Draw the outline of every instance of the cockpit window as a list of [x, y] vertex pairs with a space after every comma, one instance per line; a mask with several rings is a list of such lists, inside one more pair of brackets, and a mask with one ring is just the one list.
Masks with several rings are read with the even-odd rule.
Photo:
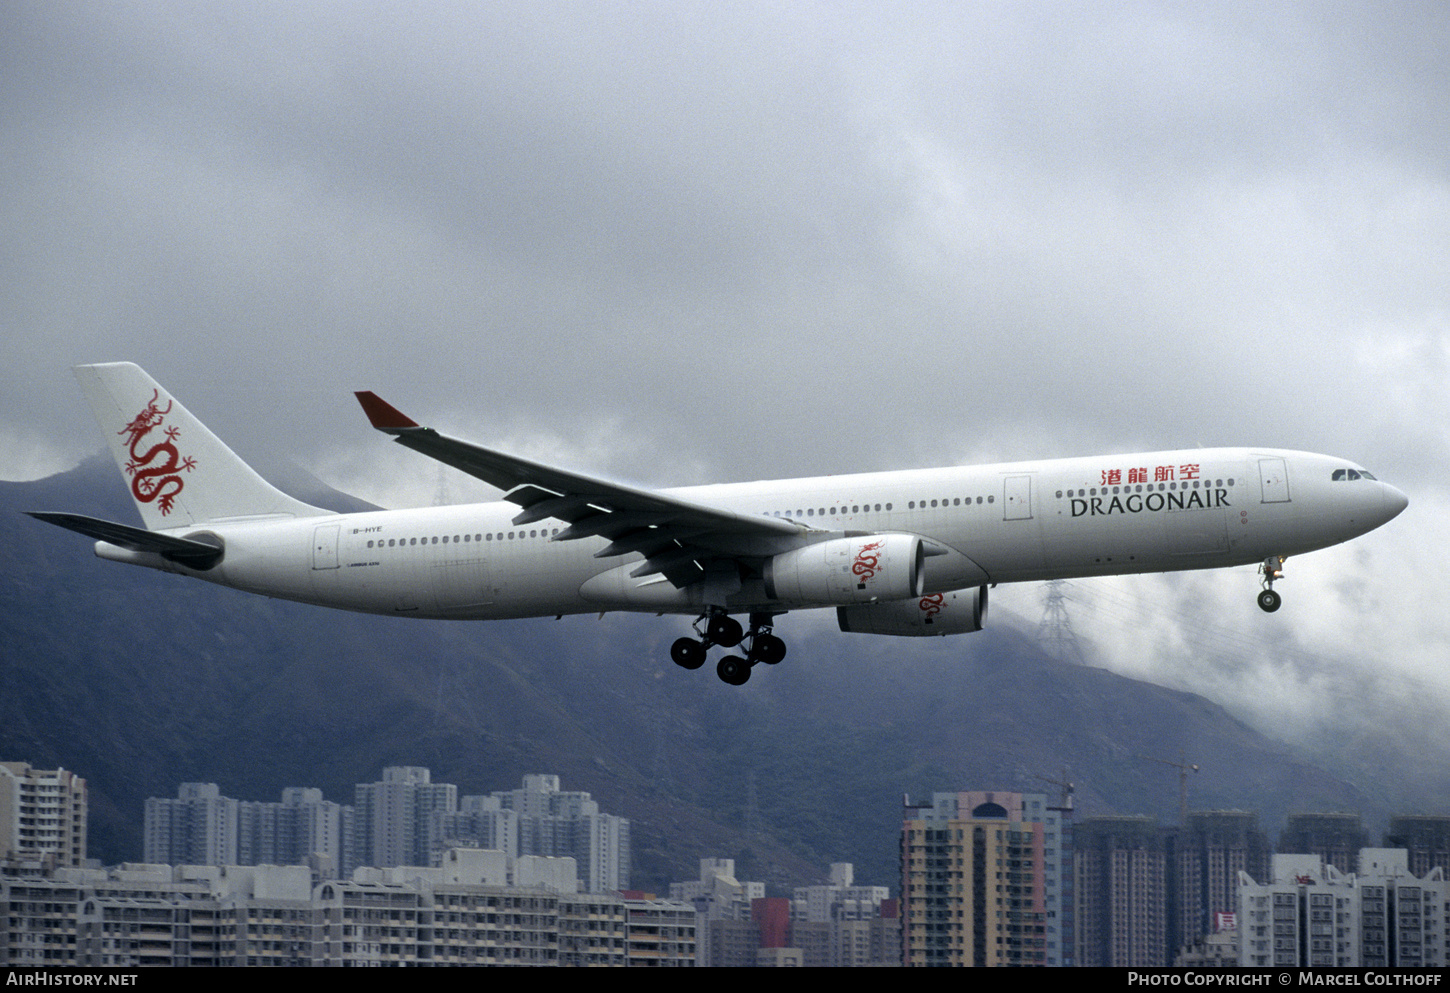
[[1360, 470], [1360, 474], [1364, 479], [1373, 480], [1377, 481], [1375, 477], [1369, 472], [1364, 470]]
[[1332, 481], [1341, 481], [1345, 480], [1347, 470], [1341, 469], [1336, 469], [1332, 475]]
[[1372, 480], [1377, 479], [1372, 474], [1365, 470], [1347, 469], [1338, 469], [1333, 471], [1331, 478], [1334, 481], [1351, 481], [1363, 479]]

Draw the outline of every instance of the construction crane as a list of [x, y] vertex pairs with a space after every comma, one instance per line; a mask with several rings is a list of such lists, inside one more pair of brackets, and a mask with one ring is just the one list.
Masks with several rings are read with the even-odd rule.
[[1179, 823], [1180, 827], [1186, 827], [1187, 789], [1188, 772], [1200, 772], [1200, 767], [1196, 764], [1188, 764], [1181, 753], [1178, 762], [1166, 759], [1143, 755], [1136, 756], [1145, 760], [1158, 762], [1178, 770], [1180, 783]]
[[1035, 773], [1032, 778], [1058, 786], [1061, 790], [1061, 800], [1057, 810], [1070, 814], [1073, 809], [1073, 795], [1075, 791], [1075, 787], [1073, 783], [1067, 780], [1068, 770], [1064, 767], [1061, 772], [1062, 779], [1056, 779]]

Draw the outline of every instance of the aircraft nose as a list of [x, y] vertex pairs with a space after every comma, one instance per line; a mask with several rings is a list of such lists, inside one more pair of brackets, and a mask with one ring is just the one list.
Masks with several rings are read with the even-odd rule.
[[1408, 497], [1401, 491], [1391, 485], [1382, 483], [1382, 503], [1385, 521], [1391, 520], [1405, 510], [1408, 505]]

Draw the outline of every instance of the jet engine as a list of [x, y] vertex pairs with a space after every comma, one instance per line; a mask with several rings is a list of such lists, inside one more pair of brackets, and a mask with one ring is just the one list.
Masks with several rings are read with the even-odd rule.
[[896, 636], [939, 636], [974, 632], [982, 629], [987, 613], [988, 589], [985, 584], [976, 588], [885, 602], [838, 607], [838, 623], [841, 631]]
[[765, 562], [764, 577], [766, 595], [772, 599], [826, 604], [863, 603], [920, 596], [923, 588], [923, 563], [925, 555], [922, 540], [914, 534], [875, 534], [828, 540], [777, 555]]

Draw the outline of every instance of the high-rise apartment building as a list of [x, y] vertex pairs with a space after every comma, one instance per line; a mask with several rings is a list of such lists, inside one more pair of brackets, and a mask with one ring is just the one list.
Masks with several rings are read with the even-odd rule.
[[1062, 827], [1057, 811], [1049, 809], [1044, 795], [989, 791], [935, 793], [931, 806], [907, 807], [901, 835], [902, 892], [900, 905], [903, 965], [912, 966], [1027, 966], [1048, 964], [1046, 932], [1048, 921], [1060, 918], [1061, 887], [1047, 888], [1048, 865], [1061, 865]]
[[173, 865], [238, 865], [238, 800], [222, 796], [216, 783], [181, 783], [176, 798], [148, 798], [145, 807], [143, 860], [147, 863]]
[[1280, 835], [1277, 848], [1279, 852], [1317, 855], [1342, 874], [1355, 873], [1359, 850], [1368, 847], [1368, 835], [1358, 814], [1349, 813], [1303, 813], [1289, 815], [1285, 829]]
[[1424, 877], [1434, 868], [1439, 868], [1446, 879], [1450, 881], [1450, 815], [1397, 815], [1390, 818], [1389, 828], [1384, 837], [1384, 848], [1403, 848], [1408, 853], [1408, 871], [1416, 877]]
[[1447, 900], [1450, 890], [1439, 867], [1420, 878], [1410, 872], [1406, 851], [1398, 849], [1362, 849], [1358, 854], [1359, 873], [1343, 873], [1316, 854], [1274, 854], [1267, 882], [1260, 883], [1247, 874], [1240, 874], [1238, 903], [1239, 965], [1250, 967], [1308, 966], [1357, 967], [1442, 967], [1446, 965]]
[[1081, 820], [1074, 827], [1076, 964], [1091, 967], [1152, 967], [1168, 965], [1166, 942], [1167, 928], [1166, 844], [1156, 821], [1147, 817], [1094, 817]]
[[335, 876], [341, 867], [348, 809], [334, 802], [324, 800], [320, 788], [289, 787], [282, 790], [280, 803], [260, 801], [238, 801], [238, 865], [315, 865], [325, 876]]
[[290, 786], [282, 791], [282, 802], [243, 801], [221, 795], [215, 783], [182, 783], [175, 798], [149, 798], [145, 804], [144, 857], [146, 863], [172, 865], [314, 865], [323, 875], [336, 876], [342, 863], [344, 828], [349, 809], [323, 799], [320, 789]]
[[0, 762], [0, 860], [51, 862], [56, 865], [80, 866], [86, 859], [88, 802], [85, 780], [63, 769], [38, 770], [23, 761]]
[[1170, 834], [1172, 847], [1169, 882], [1169, 947], [1164, 965], [1170, 963], [1176, 950], [1197, 945], [1203, 937], [1216, 931], [1215, 921], [1236, 912], [1239, 873], [1262, 879], [1269, 870], [1270, 847], [1266, 834], [1259, 829], [1256, 813], [1242, 811], [1197, 811], [1189, 813], [1187, 826]]
[[628, 889], [630, 865], [630, 827], [628, 819], [600, 812], [598, 804], [588, 792], [563, 792], [557, 775], [533, 774], [524, 776], [520, 789], [492, 793], [502, 810], [514, 812], [517, 816], [518, 848], [520, 853], [557, 857], [566, 856], [576, 859], [582, 888], [589, 892], [602, 893]]
[[370, 784], [357, 784], [355, 788], [351, 837], [348, 842], [347, 867], [366, 866], [382, 867], [431, 865], [440, 847], [443, 816], [457, 811], [457, 788], [454, 784], [432, 784], [430, 770], [422, 767], [389, 767], [384, 769], [382, 781]]
[[504, 808], [498, 796], [463, 796], [459, 802], [459, 808], [456, 812], [444, 815], [441, 820], [442, 847], [469, 847], [502, 851], [512, 856], [519, 855], [519, 816], [516, 811]]

